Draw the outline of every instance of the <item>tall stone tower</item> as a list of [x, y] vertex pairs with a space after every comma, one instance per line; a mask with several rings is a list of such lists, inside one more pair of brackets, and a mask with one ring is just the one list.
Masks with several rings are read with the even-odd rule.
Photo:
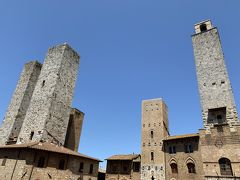
[[36, 83], [41, 70], [42, 65], [38, 62], [37, 61], [33, 61], [26, 64], [25, 65], [19, 80], [15, 91], [12, 97], [11, 102], [6, 113], [2, 127], [0, 130], [0, 145], [11, 144], [17, 143], [16, 142], [19, 134], [27, 111], [29, 106], [32, 95], [35, 88]]
[[234, 127], [238, 122], [238, 116], [236, 106], [234, 100], [231, 86], [225, 64], [224, 57], [219, 36], [217, 28], [213, 27], [211, 21], [207, 20], [199, 23], [195, 25], [195, 33], [192, 37], [194, 52], [198, 83], [201, 101], [202, 111], [202, 116], [204, 125], [207, 130], [217, 124], [229, 124], [232, 131], [234, 131]]
[[30, 105], [23, 123], [21, 131], [19, 135], [17, 143], [25, 143], [33, 141], [53, 142], [60, 145], [64, 145], [68, 124], [71, 107], [72, 98], [79, 65], [79, 56], [68, 44], [64, 44], [49, 49], [35, 88], [31, 101]]
[[168, 128], [168, 118], [167, 107], [162, 99], [152, 99], [148, 100], [144, 100], [142, 103], [142, 143], [141, 164], [142, 168], [141, 173], [141, 180], [165, 180], [165, 165], [164, 152], [162, 149], [163, 144], [162, 140], [169, 135]]

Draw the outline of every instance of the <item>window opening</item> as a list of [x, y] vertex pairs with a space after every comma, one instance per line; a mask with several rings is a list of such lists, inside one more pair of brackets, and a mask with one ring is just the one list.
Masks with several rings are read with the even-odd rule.
[[172, 163], [170, 164], [172, 173], [178, 173], [178, 168], [176, 163]]
[[187, 164], [188, 172], [189, 173], [196, 173], [195, 166], [193, 163], [189, 163]]
[[44, 167], [45, 163], [45, 158], [44, 157], [40, 157], [38, 161], [38, 163], [37, 167], [42, 168]]
[[207, 30], [207, 25], [205, 24], [201, 24], [200, 27], [200, 31], [203, 32]]
[[169, 146], [169, 154], [176, 154], [176, 146]]
[[30, 135], [30, 140], [32, 140], [34, 135], [34, 134], [33, 130]]
[[90, 164], [90, 167], [89, 174], [92, 174], [93, 172], [93, 164]]
[[151, 160], [154, 161], [154, 152], [151, 152]]
[[65, 160], [63, 159], [62, 158], [59, 162], [59, 164], [58, 169], [63, 170], [64, 170], [65, 166]]
[[1, 166], [5, 166], [6, 164], [7, 158], [9, 157], [5, 156], [2, 161], [2, 162]]
[[151, 131], [151, 138], [153, 138], [153, 131]]
[[45, 85], [45, 80], [43, 80], [42, 85], [43, 88]]
[[220, 171], [221, 175], [231, 175], [232, 176], [233, 175], [232, 171], [231, 162], [229, 159], [225, 158], [223, 158], [219, 159], [219, 161]]
[[192, 144], [186, 144], [185, 147], [185, 153], [192, 153], [193, 152], [193, 148]]

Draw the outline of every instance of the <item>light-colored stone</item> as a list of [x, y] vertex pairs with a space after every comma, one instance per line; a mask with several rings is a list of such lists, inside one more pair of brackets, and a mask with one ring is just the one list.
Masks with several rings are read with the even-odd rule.
[[49, 49], [48, 53], [47, 55], [37, 82], [35, 90], [34, 90], [30, 105], [23, 123], [21, 131], [19, 135], [17, 143], [26, 143], [32, 141], [43, 141], [52, 142], [58, 144], [64, 145], [67, 129], [70, 112], [71, 105], [79, 64], [79, 55], [68, 45], [64, 44]]
[[26, 113], [29, 107], [30, 101], [41, 70], [42, 65], [38, 62], [37, 61], [33, 61], [26, 64], [25, 64], [24, 68], [22, 72], [15, 91], [12, 98], [4, 119], [3, 124], [0, 130], [0, 145], [2, 145], [16, 143], [16, 141], [20, 132]]

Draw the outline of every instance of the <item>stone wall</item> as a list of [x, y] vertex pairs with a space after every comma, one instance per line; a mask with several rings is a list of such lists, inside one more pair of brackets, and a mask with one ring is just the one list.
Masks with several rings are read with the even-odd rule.
[[115, 160], [117, 161], [112, 160], [108, 160], [107, 164], [106, 179], [107, 180], [140, 180], [140, 171], [136, 172], [133, 168], [133, 162], [129, 160], [130, 161], [122, 160]]
[[[171, 180], [172, 178], [178, 180], [203, 180], [204, 178], [203, 170], [202, 165], [201, 150], [200, 152], [199, 138], [197, 137], [191, 138], [185, 138], [181, 139], [169, 140], [164, 142], [165, 159], [166, 167], [166, 178], [167, 180]], [[190, 173], [188, 172], [187, 163], [190, 163], [188, 162], [194, 163], [195, 167], [196, 173]], [[188, 145], [186, 144], [191, 144], [193, 148], [193, 152], [189, 153], [185, 153], [185, 145]], [[170, 164], [173, 163], [177, 164], [178, 173], [173, 173]], [[170, 145], [171, 147], [175, 146], [176, 150], [176, 153], [170, 153], [169, 150]]]
[[72, 150], [77, 151], [80, 143], [80, 139], [82, 130], [83, 121], [84, 117], [84, 113], [72, 107], [70, 115], [69, 120], [68, 126], [67, 133], [65, 141], [65, 145], [64, 146]]
[[231, 162], [232, 170], [233, 174], [239, 178], [240, 180], [240, 126], [237, 126], [237, 130], [236, 132], [232, 132], [230, 131], [230, 127], [226, 125], [227, 126], [223, 126], [215, 127], [210, 129], [211, 133], [212, 134], [206, 134], [204, 129], [200, 130], [201, 152], [202, 159], [203, 163], [203, 167], [205, 176], [208, 176], [210, 180], [212, 176], [213, 180], [217, 176], [221, 177], [221, 175], [219, 163], [219, 159], [222, 158], [226, 158], [230, 160]]
[[[0, 149], [0, 180], [21, 179], [35, 179], [33, 180], [42, 179], [55, 179], [55, 180], [59, 179], [68, 180], [70, 179], [75, 180], [79, 180], [80, 177], [83, 180], [97, 180], [99, 164], [98, 162], [90, 159], [84, 158], [65, 155], [51, 152], [43, 151], [30, 150], [22, 149], [23, 150], [17, 149]], [[38, 163], [39, 157], [45, 157], [46, 159], [45, 163], [44, 168], [37, 167]], [[66, 163], [65, 164], [64, 170], [58, 169], [60, 159], [64, 159]], [[80, 163], [84, 163], [83, 173], [79, 172]], [[5, 165], [3, 167], [2, 164], [3, 158], [7, 156], [7, 160]], [[93, 170], [92, 174], [89, 173], [91, 164], [93, 164]]]
[[37, 82], [38, 77], [40, 73], [42, 65], [38, 62], [36, 61], [26, 63], [20, 77], [15, 91], [12, 97], [11, 102], [6, 113], [1, 130], [0, 131], [0, 145], [5, 145], [6, 143], [10, 144], [12, 143], [16, 143], [16, 141], [20, 132], [26, 113], [29, 107], [30, 101]]
[[162, 99], [153, 99], [151, 100], [146, 100], [142, 102], [142, 138], [141, 142], [142, 146], [141, 161], [141, 178], [142, 180], [155, 178], [155, 180], [161, 180], [165, 179], [165, 164], [164, 157], [163, 144], [162, 140], [168, 136], [168, 122], [167, 107]]
[[31, 103], [26, 115], [19, 137], [17, 143], [26, 143], [30, 141], [49, 141], [58, 144], [64, 145], [67, 129], [70, 112], [70, 108], [71, 104], [78, 70], [79, 62], [79, 56], [71, 47], [66, 44], [64, 44], [49, 49], [48, 53], [44, 62], [41, 73], [39, 76], [32, 98]]

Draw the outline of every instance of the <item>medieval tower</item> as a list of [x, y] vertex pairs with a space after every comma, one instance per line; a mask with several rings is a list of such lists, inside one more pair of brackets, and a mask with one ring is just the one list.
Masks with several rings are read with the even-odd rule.
[[165, 164], [164, 153], [162, 149], [163, 147], [163, 139], [169, 135], [168, 128], [168, 118], [167, 107], [162, 99], [151, 99], [149, 100], [144, 100], [142, 103], [142, 142], [141, 165], [141, 179], [144, 180], [148, 179], [149, 180], [161, 180], [165, 179]]
[[35, 86], [41, 70], [42, 65], [36, 61], [35, 61], [25, 64], [25, 65], [17, 85], [16, 89], [14, 93], [10, 104], [7, 111], [4, 119], [3, 124], [0, 130], [0, 145], [11, 144], [12, 144], [16, 143], [18, 135], [19, 135], [26, 113], [30, 103]]
[[48, 53], [45, 60], [34, 91], [32, 97], [29, 108], [28, 109], [19, 135], [17, 143], [25, 143], [33, 141], [53, 142], [57, 144], [64, 145], [69, 119], [73, 94], [74, 89], [79, 65], [79, 56], [71, 47], [66, 44], [64, 44], [49, 49]]
[[224, 57], [219, 36], [217, 28], [213, 27], [211, 21], [207, 20], [208, 21], [201, 22], [195, 25], [195, 33], [192, 37], [194, 52], [197, 75], [202, 109], [202, 117], [205, 128], [208, 129], [213, 126], [217, 124], [227, 124], [231, 127], [231, 131], [235, 131], [234, 125], [238, 124], [238, 117], [236, 107], [234, 100], [231, 86], [225, 64]]

